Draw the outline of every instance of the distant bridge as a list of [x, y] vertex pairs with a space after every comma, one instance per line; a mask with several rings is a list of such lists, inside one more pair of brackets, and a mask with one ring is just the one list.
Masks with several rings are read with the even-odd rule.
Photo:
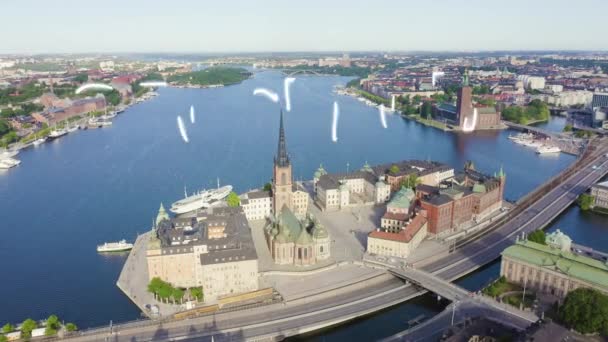
[[282, 73], [287, 76], [290, 77], [301, 74], [309, 74], [317, 76], [324, 76], [325, 74], [320, 73], [314, 70], [305, 69], [295, 70], [296, 71], [292, 70], [285, 69], [287, 70], [282, 70]]

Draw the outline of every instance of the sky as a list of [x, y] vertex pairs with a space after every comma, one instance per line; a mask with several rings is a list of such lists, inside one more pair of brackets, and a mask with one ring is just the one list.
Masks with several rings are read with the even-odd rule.
[[248, 0], [105, 0], [96, 2], [88, 0], [0, 0], [0, 53], [165, 52], [215, 53], [220, 52], [321, 51], [477, 51], [500, 50], [608, 50], [608, 0], [527, 0], [494, 1], [490, 0], [348, 0]]

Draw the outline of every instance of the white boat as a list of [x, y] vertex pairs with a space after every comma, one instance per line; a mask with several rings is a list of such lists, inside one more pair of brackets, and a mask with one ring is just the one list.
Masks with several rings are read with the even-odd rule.
[[118, 252], [131, 250], [133, 248], [133, 244], [131, 243], [127, 243], [124, 239], [117, 242], [107, 242], [102, 245], [98, 245], [97, 247], [97, 251], [100, 252]]
[[13, 157], [19, 154], [19, 151], [5, 151], [1, 153], [0, 154], [0, 160], [8, 159]]
[[67, 132], [70, 133], [77, 131], [79, 128], [79, 126], [77, 125], [75, 126], [69, 127], [67, 128]]
[[556, 146], [542, 145], [544, 146], [540, 146], [536, 151], [536, 153], [541, 154], [556, 153], [560, 153], [561, 151], [562, 150], [558, 147]]
[[68, 133], [66, 130], [62, 129], [54, 129], [49, 133], [48, 138], [52, 140], [55, 139], [56, 139], [67, 134]]
[[9, 169], [13, 167], [18, 166], [21, 162], [20, 160], [9, 158], [4, 159], [0, 160], [0, 169]]
[[43, 137], [38, 139], [34, 141], [33, 140], [33, 145], [36, 146], [38, 146], [44, 143], [45, 141], [46, 143], [47, 138], [45, 137]]
[[220, 201], [227, 197], [232, 190], [232, 186], [226, 185], [216, 189], [204, 190], [189, 196], [185, 190], [185, 197], [184, 199], [174, 202], [169, 210], [176, 214], [181, 214], [191, 212], [203, 208], [208, 208], [215, 202]]

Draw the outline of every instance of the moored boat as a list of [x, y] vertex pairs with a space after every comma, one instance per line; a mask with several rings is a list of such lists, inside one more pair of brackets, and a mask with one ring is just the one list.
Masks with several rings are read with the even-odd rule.
[[109, 252], [119, 252], [131, 250], [133, 248], [133, 244], [131, 243], [127, 243], [124, 239], [117, 242], [107, 242], [102, 245], [98, 245], [97, 247], [97, 251], [102, 253]]

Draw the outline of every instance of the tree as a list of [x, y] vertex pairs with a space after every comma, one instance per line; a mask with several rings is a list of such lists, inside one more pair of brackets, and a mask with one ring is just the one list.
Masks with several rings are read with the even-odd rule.
[[396, 165], [392, 165], [389, 169], [389, 172], [392, 174], [398, 174], [400, 172], [400, 168]]
[[573, 130], [573, 126], [570, 124], [566, 124], [563, 129], [563, 132], [571, 132]]
[[22, 323], [21, 328], [21, 338], [27, 338], [31, 337], [31, 332], [37, 327], [37, 323], [33, 320], [29, 318]]
[[608, 332], [608, 297], [596, 290], [585, 288], [579, 288], [567, 294], [562, 306], [559, 309], [559, 318], [570, 328], [572, 328], [581, 333], [586, 334], [595, 333], [599, 332], [606, 336]]
[[0, 342], [7, 342], [8, 340], [8, 338], [4, 335], [0, 335]]
[[56, 315], [53, 315], [49, 316], [46, 322], [45, 333], [46, 336], [51, 336], [56, 334], [58, 329], [60, 328], [60, 324], [59, 319]]
[[578, 203], [581, 209], [581, 210], [586, 211], [592, 208], [595, 202], [594, 197], [588, 194], [581, 194], [578, 199]]
[[13, 331], [14, 331], [14, 326], [9, 323], [6, 323], [2, 328], [2, 332], [5, 334], [9, 333]]
[[545, 245], [546, 245], [545, 237], [545, 233], [543, 230], [539, 229], [528, 234], [527, 239], [530, 241]]
[[196, 299], [197, 301], [201, 301], [203, 298], [203, 291], [201, 287], [194, 287], [189, 289], [190, 293], [190, 295]]
[[272, 189], [272, 184], [270, 183], [266, 183], [263, 188], [264, 191], [271, 191]]
[[181, 302], [182, 299], [184, 295], [184, 290], [183, 290], [179, 288], [174, 288], [172, 291], [171, 297], [173, 298], [174, 302]]
[[235, 192], [231, 192], [228, 196], [226, 202], [227, 200], [227, 204], [231, 207], [238, 207], [240, 204], [240, 200], [238, 196]]
[[76, 82], [80, 83], [84, 83], [88, 81], [88, 74], [84, 73], [82, 73], [77, 75], [76, 75], [73, 80]]
[[419, 184], [419, 180], [416, 174], [414, 172], [403, 179], [401, 183], [401, 186], [409, 188], [415, 189], [416, 185]]
[[427, 119], [431, 119], [432, 115], [432, 105], [430, 101], [424, 101], [422, 105], [420, 110], [421, 116]]
[[67, 323], [65, 326], [66, 330], [70, 332], [76, 331], [78, 329], [76, 325], [73, 323]]

